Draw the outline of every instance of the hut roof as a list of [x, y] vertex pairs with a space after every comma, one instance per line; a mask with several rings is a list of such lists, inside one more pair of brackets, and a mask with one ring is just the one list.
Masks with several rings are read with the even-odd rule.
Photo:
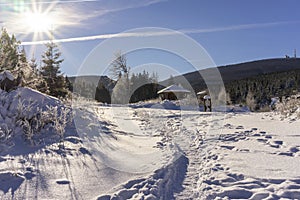
[[206, 90], [204, 90], [199, 92], [198, 91], [197, 95], [204, 95], [208, 94], [208, 91]]
[[166, 93], [190, 93], [190, 91], [182, 87], [176, 85], [172, 85], [170, 86], [169, 86], [157, 92], [157, 94]]

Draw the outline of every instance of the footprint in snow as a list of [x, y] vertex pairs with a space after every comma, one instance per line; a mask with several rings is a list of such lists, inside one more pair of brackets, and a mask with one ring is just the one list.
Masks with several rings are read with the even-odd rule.
[[267, 139], [259, 138], [258, 137], [257, 141], [260, 142], [266, 143], [268, 140]]
[[65, 185], [70, 183], [70, 181], [68, 180], [57, 180], [56, 183], [61, 185]]
[[256, 133], [251, 136], [256, 137], [260, 137], [262, 135], [258, 133]]
[[91, 155], [91, 154], [86, 148], [82, 147], [80, 147], [79, 149], [79, 153], [80, 152], [83, 154], [87, 155]]
[[270, 135], [266, 135], [265, 138], [270, 139], [272, 139], [272, 136]]
[[283, 141], [279, 140], [274, 140], [276, 141], [272, 141], [268, 143], [269, 146], [273, 148], [279, 148], [283, 145]]
[[277, 154], [280, 155], [293, 157], [291, 156], [295, 155], [291, 152], [281, 152]]
[[299, 147], [291, 147], [290, 150], [291, 152], [296, 153], [300, 151]]
[[281, 145], [273, 143], [269, 143], [269, 146], [273, 148], [280, 148]]
[[265, 135], [266, 133], [266, 131], [261, 131], [258, 133]]
[[277, 141], [274, 141], [274, 143], [279, 145], [283, 145], [283, 141], [279, 140], [275, 140]]
[[241, 126], [237, 126], [236, 129], [244, 129], [244, 127], [240, 125]]
[[250, 150], [248, 149], [240, 149], [237, 151], [242, 152], [250, 152]]
[[234, 149], [236, 147], [234, 146], [226, 145], [222, 145], [219, 147], [224, 148], [230, 150]]

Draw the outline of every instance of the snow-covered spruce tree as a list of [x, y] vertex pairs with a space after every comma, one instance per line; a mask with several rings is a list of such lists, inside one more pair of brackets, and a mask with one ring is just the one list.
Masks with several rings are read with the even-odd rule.
[[46, 45], [47, 49], [42, 56], [42, 62], [43, 64], [41, 68], [41, 74], [46, 82], [48, 87], [49, 87], [49, 94], [56, 97], [65, 97], [68, 93], [68, 89], [67, 91], [65, 79], [60, 70], [60, 64], [64, 61], [61, 57], [61, 53], [59, 50], [57, 45], [51, 41], [51, 42], [47, 43]]
[[27, 60], [26, 53], [24, 48], [20, 48], [20, 42], [16, 40], [14, 35], [10, 36], [5, 28], [2, 28], [0, 38], [0, 72], [7, 70], [7, 71], [11, 72], [16, 79], [13, 83], [13, 87], [22, 86], [26, 86], [35, 89], [37, 89], [42, 92], [47, 91], [43, 88], [47, 87], [43, 83], [43, 78], [39, 77], [37, 71], [33, 69]]
[[73, 90], [73, 85], [70, 80], [68, 76], [66, 76], [65, 79], [67, 89], [72, 92]]
[[38, 67], [38, 65], [36, 61], [36, 59], [33, 54], [32, 57], [28, 63], [32, 72], [30, 78], [31, 76], [31, 80], [27, 82], [27, 86], [37, 90], [43, 93], [49, 94], [49, 89], [47, 84], [45, 80], [44, 80]]
[[2, 28], [1, 30], [0, 41], [0, 71], [9, 70], [13, 70], [17, 65], [19, 59], [18, 50], [18, 46], [20, 43], [21, 42], [17, 41], [14, 35], [10, 36], [5, 28]]
[[246, 104], [249, 108], [251, 111], [255, 111], [256, 107], [256, 106], [255, 98], [252, 92], [250, 91], [248, 91], [246, 98]]

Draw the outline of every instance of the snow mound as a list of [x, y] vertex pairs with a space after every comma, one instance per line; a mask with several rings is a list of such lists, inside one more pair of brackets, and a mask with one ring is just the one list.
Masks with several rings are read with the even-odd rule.
[[40, 112], [47, 110], [51, 107], [61, 108], [65, 106], [56, 98], [46, 95], [30, 88], [21, 87], [17, 89], [10, 92], [7, 92], [3, 90], [0, 90], [0, 124], [5, 123], [14, 127], [13, 124], [17, 122], [19, 118], [26, 119], [30, 120], [31, 119]]
[[56, 98], [42, 93], [36, 90], [29, 88], [23, 87], [21, 87], [13, 91], [9, 92], [7, 97], [11, 100], [12, 104], [11, 106], [13, 107], [17, 107], [18, 101], [19, 99], [25, 103], [27, 104], [30, 103], [34, 103], [34, 106], [37, 107], [45, 108], [47, 106], [53, 106], [62, 105], [60, 101]]

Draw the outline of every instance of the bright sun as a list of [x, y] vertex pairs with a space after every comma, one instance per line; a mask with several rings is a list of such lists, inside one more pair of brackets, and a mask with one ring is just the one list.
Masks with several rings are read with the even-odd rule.
[[26, 26], [29, 28], [29, 31], [37, 33], [43, 33], [51, 31], [53, 28], [54, 19], [49, 15], [46, 14], [48, 13], [28, 12], [27, 14], [26, 12], [24, 18]]

